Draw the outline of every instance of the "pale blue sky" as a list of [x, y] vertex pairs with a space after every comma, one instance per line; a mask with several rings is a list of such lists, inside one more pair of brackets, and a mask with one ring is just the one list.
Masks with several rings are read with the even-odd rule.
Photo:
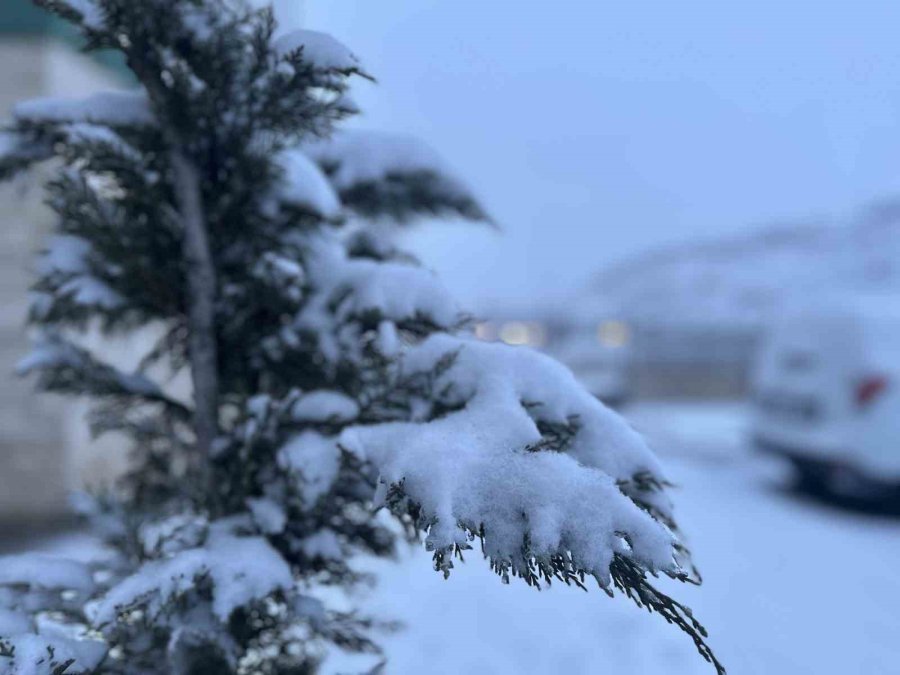
[[415, 238], [427, 259], [467, 301], [566, 292], [586, 280], [602, 264], [659, 243], [712, 235], [778, 219], [846, 213], [862, 203], [900, 189], [900, 3], [825, 0], [802, 2], [763, 0], [702, 1], [502, 0], [306, 0], [306, 27], [330, 31], [358, 52], [380, 84], [357, 86], [355, 96], [366, 111], [365, 125], [411, 132], [429, 140], [476, 189], [505, 230], [499, 235], [464, 226], [441, 226]]

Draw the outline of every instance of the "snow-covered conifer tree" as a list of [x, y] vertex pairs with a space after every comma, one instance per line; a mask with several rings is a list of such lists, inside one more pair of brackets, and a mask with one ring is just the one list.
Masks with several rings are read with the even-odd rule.
[[[346, 93], [351, 76], [369, 77], [353, 53], [327, 34], [302, 30], [277, 37], [273, 13], [233, 0], [37, 0], [83, 32], [88, 48], [120, 51], [139, 85], [134, 90], [98, 94], [79, 100], [34, 100], [20, 103], [0, 140], [0, 172], [5, 178], [49, 159], [48, 202], [57, 214], [55, 233], [40, 258], [31, 311], [38, 344], [21, 365], [47, 391], [93, 398], [92, 428], [129, 439], [131, 468], [116, 491], [93, 500], [93, 523], [116, 555], [90, 564], [26, 554], [0, 559], [0, 671], [20, 673], [310, 673], [330, 647], [377, 653], [375, 620], [327, 607], [315, 590], [355, 583], [354, 555], [390, 556], [399, 540], [423, 536], [438, 571], [448, 576], [458, 555], [475, 543], [503, 580], [584, 585], [590, 576], [611, 595], [617, 589], [687, 632], [702, 655], [717, 665], [691, 612], [650, 585], [648, 575], [693, 579], [658, 465], [638, 434], [576, 384], [572, 373], [536, 351], [474, 341], [465, 316], [432, 274], [377, 235], [385, 222], [404, 223], [424, 215], [487, 220], [476, 200], [427, 148], [410, 139], [341, 129], [338, 123], [357, 111]], [[78, 335], [96, 327], [110, 335], [157, 334], [134, 372], [124, 372], [87, 347]], [[178, 389], [168, 377], [187, 372], [192, 386]]]

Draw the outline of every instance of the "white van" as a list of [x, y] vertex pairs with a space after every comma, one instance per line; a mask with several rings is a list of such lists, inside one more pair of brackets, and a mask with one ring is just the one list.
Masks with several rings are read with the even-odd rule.
[[900, 490], [900, 293], [892, 295], [835, 295], [788, 310], [773, 328], [760, 356], [754, 383], [752, 432], [758, 447], [790, 459], [806, 486], [848, 496], [874, 496]]

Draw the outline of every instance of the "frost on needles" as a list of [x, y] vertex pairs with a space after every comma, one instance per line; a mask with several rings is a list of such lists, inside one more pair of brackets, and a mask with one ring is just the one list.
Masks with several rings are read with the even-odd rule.
[[[47, 391], [93, 398], [90, 421], [97, 433], [114, 431], [129, 442], [130, 469], [113, 492], [92, 497], [86, 510], [109, 555], [87, 563], [27, 554], [0, 559], [0, 673], [312, 673], [332, 648], [378, 654], [379, 620], [334, 608], [322, 599], [361, 580], [353, 561], [362, 556], [390, 556], [401, 541], [422, 538], [445, 576], [462, 552], [476, 545], [504, 581], [517, 577], [536, 587], [556, 580], [584, 587], [590, 578], [611, 595], [616, 589], [685, 630], [705, 657], [721, 670], [690, 611], [651, 586], [652, 575], [694, 580], [658, 465], [639, 435], [581, 388], [567, 369], [532, 350], [478, 342], [467, 333], [467, 318], [434, 275], [393, 245], [389, 227], [427, 216], [490, 221], [469, 190], [426, 145], [405, 137], [340, 128], [357, 111], [347, 92], [350, 77], [370, 77], [352, 52], [330, 36], [307, 30], [277, 36], [272, 13], [236, 0], [41, 0], [37, 3], [75, 24], [91, 49], [120, 51], [139, 85], [134, 91], [100, 93], [81, 100], [45, 99], [20, 103], [0, 137], [0, 173], [5, 179], [49, 159], [48, 202], [57, 215], [54, 234], [38, 262], [30, 312], [38, 342], [19, 367]], [[122, 372], [80, 338], [97, 328], [112, 336], [157, 335], [134, 372]], [[172, 386], [172, 374], [189, 373], [190, 393]]]

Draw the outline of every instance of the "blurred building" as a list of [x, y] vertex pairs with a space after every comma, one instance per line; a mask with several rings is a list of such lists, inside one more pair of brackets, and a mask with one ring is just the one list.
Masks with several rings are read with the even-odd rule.
[[[15, 364], [28, 349], [25, 322], [33, 256], [39, 249], [52, 221], [51, 214], [42, 204], [43, 196], [35, 178], [25, 177], [0, 187], [0, 218], [4, 245], [0, 250], [0, 453], [0, 521], [14, 522], [52, 518], [64, 511], [67, 492], [78, 472], [73, 469], [72, 430], [77, 425], [69, 411], [60, 402], [34, 393], [32, 383], [18, 379], [13, 373]], [[64, 26], [26, 0], [3, 0], [0, 4], [0, 107], [5, 118], [18, 100], [46, 95], [81, 96], [93, 90], [111, 87], [119, 78], [113, 67], [79, 53]]]
[[737, 397], [747, 393], [758, 347], [774, 317], [788, 304], [831, 290], [857, 290], [900, 293], [900, 200], [888, 200], [867, 208], [844, 223], [798, 223], [752, 229], [740, 235], [661, 248], [634, 257], [603, 270], [585, 296], [592, 300], [599, 297], [615, 308], [615, 314], [631, 328], [632, 344], [629, 377], [635, 394], [647, 397]]
[[631, 379], [629, 375], [632, 339], [629, 325], [619, 317], [615, 308], [603, 302], [580, 296], [549, 302], [534, 302], [516, 306], [509, 305], [482, 309], [482, 320], [475, 325], [475, 335], [483, 340], [530, 347], [544, 351], [568, 366], [590, 392], [608, 404], [618, 405], [632, 397]]
[[483, 339], [530, 346], [546, 351], [566, 363], [592, 393], [614, 403], [633, 398], [736, 398], [748, 394], [758, 349], [774, 319], [787, 305], [828, 292], [876, 292], [900, 299], [900, 198], [876, 203], [842, 223], [803, 222], [749, 229], [742, 234], [663, 247], [643, 253], [605, 268], [589, 288], [562, 300], [483, 308], [475, 333]]

